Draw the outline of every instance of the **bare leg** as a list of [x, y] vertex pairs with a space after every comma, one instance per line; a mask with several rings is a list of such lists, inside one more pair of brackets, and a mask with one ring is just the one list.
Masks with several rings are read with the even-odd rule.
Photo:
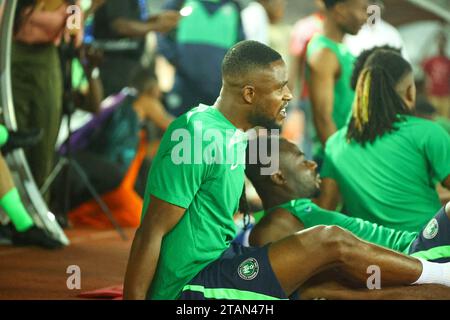
[[367, 270], [369, 266], [376, 265], [381, 269], [381, 286], [396, 286], [409, 285], [418, 280], [422, 271], [422, 265], [419, 260], [360, 240], [349, 232], [336, 226], [318, 226], [298, 233], [272, 244], [269, 249], [269, 258], [273, 269], [283, 289], [288, 296], [298, 289], [305, 281], [320, 272], [334, 267], [338, 267], [362, 285], [366, 284], [368, 276]]
[[1, 198], [13, 188], [14, 188], [14, 183], [8, 166], [7, 166], [6, 162], [0, 152], [0, 198]]
[[365, 287], [360, 285], [355, 287], [352, 283], [348, 283], [346, 278], [342, 277], [342, 273], [337, 269], [331, 269], [315, 276], [306, 282], [299, 290], [299, 297], [303, 300], [319, 299], [336, 300], [444, 300], [450, 300], [450, 288], [442, 285], [419, 285], [381, 288], [377, 290], [370, 290]]
[[326, 283], [317, 284], [303, 289], [300, 297], [304, 300], [309, 300], [319, 298], [331, 300], [450, 300], [450, 288], [442, 285], [423, 285], [413, 286], [393, 287], [383, 288], [379, 290], [357, 289], [347, 287], [336, 281], [324, 282]]

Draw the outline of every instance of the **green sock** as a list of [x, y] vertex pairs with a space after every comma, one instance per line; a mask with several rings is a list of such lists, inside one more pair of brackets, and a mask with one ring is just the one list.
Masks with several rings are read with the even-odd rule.
[[34, 222], [28, 213], [23, 204], [21, 200], [18, 192], [16, 188], [13, 188], [0, 199], [0, 205], [9, 217], [14, 225], [17, 231], [21, 232], [25, 231], [34, 225]]
[[4, 145], [7, 142], [9, 135], [7, 128], [3, 125], [0, 125], [0, 147]]

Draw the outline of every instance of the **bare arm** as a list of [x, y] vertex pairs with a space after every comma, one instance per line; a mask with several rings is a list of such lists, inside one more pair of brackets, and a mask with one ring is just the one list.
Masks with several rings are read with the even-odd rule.
[[170, 204], [152, 196], [150, 205], [142, 222], [136, 233], [132, 246], [125, 277], [124, 288], [124, 299], [134, 299], [141, 300], [145, 299], [148, 289], [151, 285], [157, 266], [159, 258], [162, 240], [165, 235], [173, 229], [183, 216], [185, 209]]
[[102, 83], [99, 77], [95, 78], [91, 76], [88, 77], [89, 85], [89, 90], [87, 98], [87, 104], [89, 107], [89, 111], [94, 112], [92, 113], [97, 113], [100, 111], [100, 107], [101, 103], [103, 100], [104, 96], [104, 92]]
[[305, 55], [297, 56], [292, 55], [291, 58], [291, 64], [289, 76], [289, 87], [290, 89], [294, 94], [298, 94], [298, 97], [302, 97], [301, 96], [303, 89], [304, 76], [305, 60]]
[[439, 195], [439, 197], [442, 203], [445, 203], [450, 202], [450, 180], [449, 182], [450, 177], [449, 175], [441, 184], [438, 184], [436, 188], [436, 189]]
[[104, 92], [102, 83], [97, 70], [96, 74], [92, 72], [101, 64], [103, 56], [102, 52], [90, 46], [82, 46], [80, 50], [80, 60], [82, 64], [84, 72], [88, 81], [88, 87], [87, 91], [80, 90], [79, 94], [80, 104], [79, 102], [80, 109], [90, 112], [94, 113], [98, 113], [100, 110], [100, 106], [104, 98]]
[[131, 20], [123, 18], [119, 18], [114, 20], [112, 24], [112, 28], [114, 29], [117, 34], [128, 37], [142, 37], [154, 29], [153, 23], [147, 22], [143, 22]]
[[142, 119], [148, 120], [152, 122], [159, 128], [163, 130], [166, 130], [170, 124], [174, 119], [170, 114], [166, 112], [163, 106], [159, 100], [155, 98], [148, 96], [142, 96], [135, 104], [135, 109]]
[[340, 200], [340, 194], [339, 187], [335, 180], [328, 178], [324, 178], [321, 185], [321, 190], [320, 195], [314, 202], [320, 207], [328, 210], [335, 211], [338, 204]]
[[334, 98], [334, 89], [336, 76], [339, 72], [339, 64], [335, 54], [327, 49], [323, 49], [311, 57], [308, 61], [311, 71], [311, 77], [309, 85], [310, 91], [310, 96], [312, 104], [313, 118], [315, 127], [319, 138], [324, 146], [327, 140], [337, 129], [332, 117]]
[[143, 22], [121, 18], [115, 19], [112, 23], [112, 28], [120, 35], [128, 37], [141, 37], [145, 36], [148, 32], [152, 31], [161, 32], [167, 32], [175, 28], [181, 15], [176, 11], [165, 11], [158, 15], [151, 17], [147, 22]]
[[101, 81], [98, 79], [91, 79], [89, 76], [89, 90], [81, 90], [74, 92], [75, 102], [77, 108], [90, 113], [97, 114], [100, 110], [100, 106], [102, 101], [103, 93], [103, 87]]
[[449, 190], [450, 190], [450, 175], [448, 176], [447, 177], [442, 184], [443, 186]]

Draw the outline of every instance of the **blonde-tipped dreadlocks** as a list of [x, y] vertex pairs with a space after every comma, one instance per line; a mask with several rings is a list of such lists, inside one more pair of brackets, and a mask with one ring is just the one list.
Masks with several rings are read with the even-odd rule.
[[379, 137], [383, 136], [384, 134], [395, 130], [394, 123], [402, 120], [401, 115], [413, 114], [396, 91], [396, 86], [408, 73], [412, 72], [412, 66], [395, 51], [391, 50], [380, 49], [375, 51], [369, 56], [358, 78], [356, 89], [356, 96], [354, 101], [352, 118], [348, 126], [347, 137], [348, 141], [353, 140], [363, 145], [368, 142], [372, 143]]
[[358, 131], [362, 132], [363, 128], [369, 121], [369, 102], [371, 79], [371, 74], [369, 69], [364, 69], [362, 72], [357, 84], [355, 101], [353, 107], [353, 117], [355, 121], [355, 126]]

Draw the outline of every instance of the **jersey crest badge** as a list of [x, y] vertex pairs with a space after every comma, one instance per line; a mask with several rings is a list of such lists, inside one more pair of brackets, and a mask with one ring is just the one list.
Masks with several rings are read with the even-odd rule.
[[240, 277], [244, 280], [251, 280], [255, 279], [259, 272], [259, 265], [256, 259], [254, 258], [248, 258], [238, 266], [238, 273]]

